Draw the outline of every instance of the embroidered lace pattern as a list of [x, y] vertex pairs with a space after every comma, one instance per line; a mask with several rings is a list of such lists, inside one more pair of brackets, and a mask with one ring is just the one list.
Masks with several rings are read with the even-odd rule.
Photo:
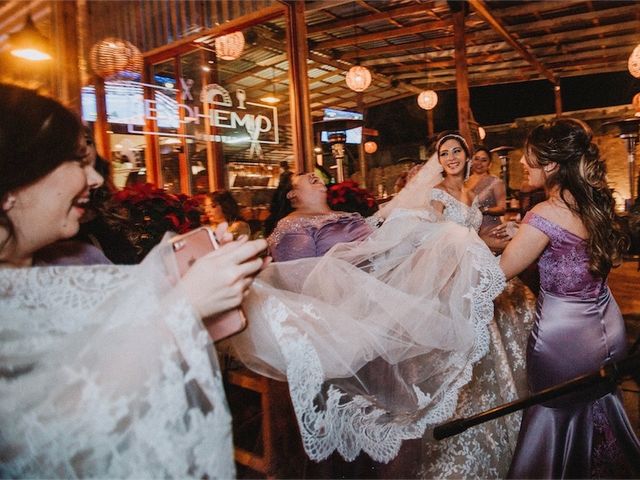
[[270, 248], [278, 244], [283, 236], [290, 232], [297, 232], [308, 228], [317, 229], [328, 223], [340, 220], [348, 221], [362, 216], [358, 213], [342, 212], [335, 212], [322, 215], [285, 217], [278, 222], [277, 226], [267, 240]]
[[[493, 300], [504, 288], [504, 276], [495, 258], [473, 231], [452, 223], [434, 222], [424, 211], [396, 210], [365, 242], [337, 246], [321, 259], [305, 259], [273, 264], [258, 277], [244, 306], [250, 322], [247, 330], [231, 340], [241, 361], [257, 372], [287, 380], [306, 452], [311, 459], [318, 461], [337, 451], [350, 462], [363, 450], [376, 461], [388, 462], [397, 455], [402, 440], [422, 437], [426, 429], [446, 421], [455, 411], [460, 390], [472, 379], [473, 366], [487, 353], [491, 341], [488, 326], [493, 317]], [[375, 385], [382, 383], [381, 371], [388, 368], [401, 375], [413, 398], [401, 401], [383, 396], [392, 389], [389, 384], [380, 385], [379, 395]], [[432, 249], [434, 244], [441, 245], [445, 238], [450, 252]], [[442, 284], [433, 294], [429, 293], [436, 283], [434, 277]], [[455, 292], [452, 297], [442, 298], [438, 292]], [[427, 272], [419, 261], [434, 271]]]
[[118, 478], [230, 478], [235, 476], [228, 407], [225, 399], [215, 352], [206, 332], [177, 287], [161, 285], [165, 263], [153, 254], [143, 265], [132, 267], [101, 266], [89, 267], [52, 267], [0, 270], [0, 356], [3, 360], [0, 369], [0, 448], [2, 454], [1, 477]]
[[432, 199], [441, 202], [445, 207], [443, 214], [445, 220], [449, 220], [458, 224], [478, 231], [482, 222], [482, 214], [475, 204], [468, 206], [458, 200], [442, 189], [434, 188], [432, 192]]
[[590, 298], [597, 297], [605, 285], [604, 279], [597, 277], [590, 273], [588, 266], [589, 258], [586, 241], [545, 218], [538, 215], [533, 212], [528, 212], [522, 222], [536, 228], [549, 237], [550, 243], [541, 256], [538, 263], [540, 271], [540, 277], [541, 287], [548, 292], [564, 296], [576, 296], [582, 298]]

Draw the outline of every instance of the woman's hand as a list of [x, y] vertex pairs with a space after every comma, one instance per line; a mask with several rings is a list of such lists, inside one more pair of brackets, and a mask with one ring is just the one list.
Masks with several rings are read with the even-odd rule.
[[266, 241], [261, 239], [253, 241], [248, 241], [247, 237], [243, 236], [236, 241], [228, 241], [223, 234], [217, 237], [223, 244], [220, 248], [197, 260], [182, 279], [181, 282], [192, 305], [202, 318], [221, 313], [240, 305], [255, 275], [269, 262], [257, 256], [267, 247]]
[[511, 238], [507, 230], [507, 223], [501, 224], [493, 228], [487, 232], [482, 233], [480, 237], [487, 245], [494, 254], [499, 254], [505, 249]]

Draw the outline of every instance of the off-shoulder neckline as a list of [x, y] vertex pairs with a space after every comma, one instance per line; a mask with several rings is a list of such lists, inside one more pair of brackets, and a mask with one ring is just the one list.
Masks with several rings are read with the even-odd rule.
[[553, 226], [562, 230], [566, 233], [583, 242], [587, 242], [589, 238], [584, 238], [572, 232], [547, 218], [532, 211], [530, 211], [526, 213], [528, 215], [537, 217]]

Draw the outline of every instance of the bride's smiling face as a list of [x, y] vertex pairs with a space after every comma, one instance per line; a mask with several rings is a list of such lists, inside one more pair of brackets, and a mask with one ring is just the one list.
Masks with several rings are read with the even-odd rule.
[[443, 142], [440, 146], [438, 153], [438, 157], [446, 175], [453, 176], [464, 175], [467, 158], [466, 152], [458, 140], [452, 138]]

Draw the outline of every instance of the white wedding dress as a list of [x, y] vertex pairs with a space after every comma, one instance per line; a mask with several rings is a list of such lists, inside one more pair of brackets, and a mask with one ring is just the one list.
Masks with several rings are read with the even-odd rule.
[[[509, 281], [504, 292], [496, 299], [494, 319], [489, 324], [490, 343], [488, 353], [474, 366], [472, 381], [461, 390], [454, 418], [467, 417], [515, 400], [528, 394], [525, 365], [527, 337], [534, 321], [535, 297], [528, 288], [517, 279]], [[471, 428], [459, 434], [441, 441], [435, 441], [428, 434], [424, 438], [417, 470], [411, 471], [410, 475], [422, 478], [504, 478], [508, 471], [517, 440], [521, 416], [519, 412]], [[469, 207], [442, 190], [434, 189], [432, 199], [440, 201], [445, 207], [442, 217], [478, 230], [482, 222], [482, 214], [474, 204]], [[411, 459], [396, 459], [411, 465]]]
[[272, 264], [258, 276], [243, 306], [249, 318], [249, 329], [230, 340], [236, 355], [250, 368], [263, 375], [287, 381], [306, 453], [313, 460], [323, 460], [336, 450], [349, 462], [363, 450], [375, 461], [388, 462], [396, 457], [403, 440], [421, 438], [428, 429], [449, 419], [457, 409], [460, 392], [472, 379], [474, 366], [490, 349], [494, 299], [505, 287], [504, 277], [496, 259], [477, 234], [467, 211], [460, 211], [461, 218], [444, 218], [429, 207], [435, 179], [428, 163], [406, 189], [405, 201], [396, 202], [381, 227], [364, 241], [336, 245], [325, 256]]
[[156, 248], [139, 266], [43, 267], [0, 270], [0, 478], [230, 478], [235, 475], [230, 420], [215, 352], [208, 335], [178, 286], [169, 281], [176, 274], [164, 244]]

